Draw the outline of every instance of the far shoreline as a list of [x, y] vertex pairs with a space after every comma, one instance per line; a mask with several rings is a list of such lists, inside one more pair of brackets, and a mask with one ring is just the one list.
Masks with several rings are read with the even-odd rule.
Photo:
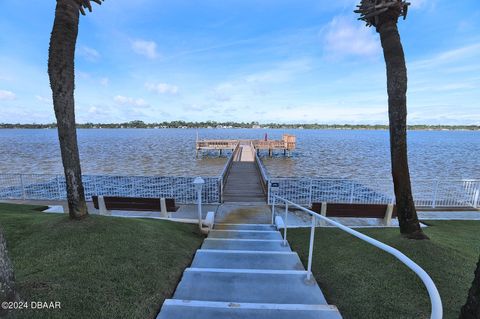
[[[273, 130], [277, 129], [284, 130], [370, 130], [374, 131], [379, 130], [388, 130], [390, 126], [381, 124], [373, 125], [351, 124], [280, 124], [274, 123], [260, 124], [257, 122], [244, 123], [226, 122], [188, 122], [180, 121], [157, 123], [145, 123], [141, 121], [134, 121], [125, 123], [91, 123], [77, 124], [77, 129], [218, 129], [222, 130], [229, 129], [242, 129]], [[418, 124], [416, 125], [408, 125], [407, 129], [410, 131], [480, 131], [480, 125], [430, 125]], [[0, 129], [56, 129], [56, 123], [44, 124], [20, 124], [0, 123]]]

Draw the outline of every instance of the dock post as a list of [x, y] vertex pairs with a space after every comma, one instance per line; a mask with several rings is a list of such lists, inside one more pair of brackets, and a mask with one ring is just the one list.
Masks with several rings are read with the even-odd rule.
[[220, 154], [219, 152], [221, 158], [222, 154], [222, 149], [219, 150]]
[[269, 149], [269, 157], [272, 157], [272, 149]]

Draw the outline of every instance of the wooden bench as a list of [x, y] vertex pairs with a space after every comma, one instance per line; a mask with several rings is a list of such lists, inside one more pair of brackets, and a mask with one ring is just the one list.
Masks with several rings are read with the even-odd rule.
[[[385, 204], [354, 204], [324, 203], [312, 203], [312, 207], [311, 210], [320, 214], [322, 214], [327, 217], [347, 217], [370, 218], [383, 218], [388, 226], [392, 220], [390, 219], [397, 217], [397, 211], [396, 206]], [[322, 212], [322, 205], [325, 205], [325, 207]]]
[[[104, 205], [107, 210], [119, 210], [142, 211], [161, 211], [161, 198], [152, 198], [130, 197], [103, 196]], [[169, 198], [165, 198], [166, 208], [167, 212], [176, 212], [180, 207], [175, 205], [175, 199]], [[99, 200], [98, 196], [92, 196], [93, 203], [96, 209], [100, 209]]]

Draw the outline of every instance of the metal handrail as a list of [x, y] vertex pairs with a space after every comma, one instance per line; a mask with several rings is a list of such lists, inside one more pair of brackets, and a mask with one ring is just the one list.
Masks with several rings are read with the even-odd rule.
[[230, 167], [236, 153], [238, 149], [240, 144], [238, 142], [237, 144], [233, 151], [229, 157], [221, 172], [219, 176], [219, 178], [223, 180]]
[[222, 170], [222, 171], [218, 178], [219, 184], [219, 202], [222, 203], [223, 201], [223, 197], [224, 189], [226, 181], [225, 177], [226, 177], [231, 167], [234, 160], [235, 156], [239, 149], [240, 145], [238, 142], [232, 153], [228, 159]]
[[[312, 273], [311, 269], [313, 254], [314, 233], [316, 225], [316, 218], [317, 218], [337, 227], [346, 232], [382, 250], [392, 255], [399, 260], [414, 272], [423, 282], [429, 294], [431, 305], [431, 319], [441, 319], [443, 316], [443, 311], [442, 302], [438, 290], [430, 276], [417, 264], [400, 251], [379, 241], [372, 238], [328, 218], [295, 203], [274, 194], [274, 201], [272, 205], [272, 220], [274, 219], [275, 213], [275, 203], [277, 198], [285, 203], [285, 216], [288, 216], [288, 206], [291, 205], [307, 213], [312, 216], [308, 265], [307, 274], [307, 279], [310, 279]], [[284, 241], [286, 242], [287, 219], [285, 217]]]
[[251, 145], [254, 152], [255, 160], [256, 165], [258, 170], [259, 170], [262, 183], [262, 187], [268, 198], [269, 194], [269, 180], [268, 175], [264, 166], [256, 151], [253, 141]]
[[[256, 152], [255, 153], [255, 160], [259, 169], [262, 179], [265, 183], [268, 183], [269, 178], [267, 173], [266, 172], [265, 168], [261, 160]], [[255, 148], [254, 149], [255, 151]]]

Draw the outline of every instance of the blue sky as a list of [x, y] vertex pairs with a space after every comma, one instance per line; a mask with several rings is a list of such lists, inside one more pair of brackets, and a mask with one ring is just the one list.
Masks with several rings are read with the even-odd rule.
[[[342, 123], [383, 124], [388, 122], [384, 62], [378, 36], [373, 28], [366, 28], [353, 12], [358, 1], [346, 0], [327, 1], [281, 0], [134, 0], [107, 0], [101, 7], [95, 5], [93, 13], [81, 18], [76, 60], [76, 106], [77, 122], [117, 122], [135, 120], [150, 122], [178, 120], [255, 121], [263, 122]], [[480, 124], [480, 5], [477, 0], [448, 1], [444, 0], [411, 0], [412, 4], [407, 20], [398, 22], [406, 56], [409, 75], [408, 107], [410, 124]], [[0, 122], [49, 123], [55, 121], [47, 73], [48, 43], [54, 15], [55, 1], [35, 0], [30, 1], [0, 0]]]

